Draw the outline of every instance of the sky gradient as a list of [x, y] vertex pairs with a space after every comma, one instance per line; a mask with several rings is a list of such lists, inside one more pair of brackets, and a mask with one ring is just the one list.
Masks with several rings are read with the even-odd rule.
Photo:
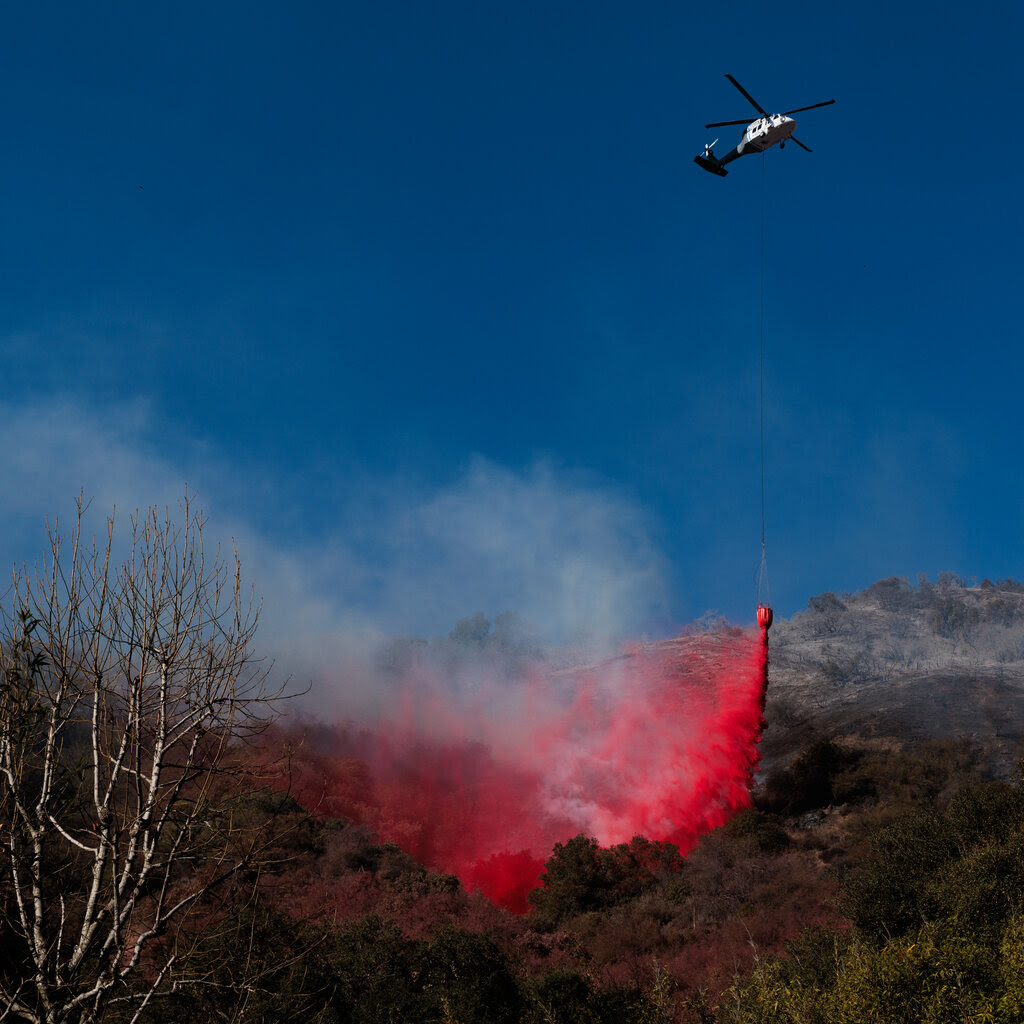
[[0, 78], [4, 103], [0, 432], [4, 481], [0, 554], [10, 565], [43, 553], [42, 520], [69, 512], [81, 489], [99, 512], [174, 502], [186, 485], [207, 509], [216, 538], [237, 537], [248, 574], [264, 597], [270, 648], [335, 664], [353, 633], [444, 635], [462, 615], [518, 610], [555, 639], [668, 633], [710, 609], [751, 623], [760, 541], [758, 372], [762, 158], [738, 160], [723, 181], [691, 161], [716, 134], [731, 149], [741, 128], [703, 129], [703, 123], [754, 115], [723, 75], [729, 71], [772, 112], [836, 98], [836, 105], [798, 115], [798, 137], [815, 151], [772, 149], [765, 160], [766, 536], [773, 604], [787, 617], [822, 590], [857, 590], [886, 575], [1024, 576], [1024, 482], [1020, 469], [1021, 135], [1016, 129], [1022, 8], [981, 2], [962, 20], [921, 4], [539, 4], [439, 4], [33, 4], [6, 12]]

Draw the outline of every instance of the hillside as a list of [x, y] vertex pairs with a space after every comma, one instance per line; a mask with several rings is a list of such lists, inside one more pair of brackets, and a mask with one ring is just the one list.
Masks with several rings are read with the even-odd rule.
[[861, 741], [895, 738], [905, 742], [951, 738], [970, 741], [987, 755], [993, 776], [1006, 778], [1022, 752], [1020, 738], [1024, 729], [1024, 587], [1011, 579], [970, 585], [951, 574], [941, 574], [938, 584], [921, 579], [916, 587], [900, 577], [883, 580], [856, 594], [822, 594], [811, 599], [806, 610], [776, 624], [771, 632], [770, 684], [766, 714], [769, 726], [762, 744], [765, 771], [799, 751], [801, 740], [822, 732]]
[[[762, 765], [750, 807], [704, 837], [683, 861], [667, 846], [639, 840], [604, 850], [586, 836], [565, 837], [545, 864], [544, 887], [533, 892], [531, 914], [514, 917], [465, 892], [451, 876], [428, 874], [393, 847], [379, 847], [365, 830], [326, 821], [296, 864], [306, 861], [278, 905], [305, 906], [313, 919], [343, 921], [343, 936], [360, 935], [360, 963], [384, 954], [364, 915], [377, 913], [400, 928], [387, 940], [404, 956], [446, 929], [492, 941], [487, 968], [464, 963], [446, 983], [453, 998], [503, 966], [514, 1021], [672, 1021], [729, 1024], [970, 1019], [990, 1007], [993, 1021], [1017, 1021], [1014, 982], [1024, 881], [1017, 852], [1024, 839], [1024, 790], [993, 779], [1014, 779], [1024, 708], [1024, 587], [1010, 580], [969, 586], [947, 575], [937, 583], [885, 579], [859, 593], [813, 597], [805, 610], [773, 626]], [[698, 634], [656, 646], [715, 650], [719, 637]], [[429, 993], [408, 993], [407, 1019], [430, 1019]], [[500, 645], [478, 621], [472, 650], [493, 655]], [[458, 633], [436, 646], [449, 664], [462, 664]], [[928, 997], [940, 1008], [936, 1017], [916, 1016], [913, 1008]], [[350, 960], [337, 957], [322, 969], [343, 977]], [[465, 1020], [490, 1020], [493, 1010], [481, 1004]], [[352, 1019], [374, 1020], [376, 1008]]]
[[[387, 764], [369, 731], [300, 721], [274, 726], [250, 749], [260, 774], [243, 773], [199, 826], [201, 844], [226, 819], [239, 837], [259, 835], [258, 861], [183, 921], [173, 940], [190, 958], [140, 1019], [165, 1024], [208, 1019], [370, 1024], [380, 1021], [536, 1024], [778, 1024], [979, 1020], [1019, 1024], [1024, 1012], [1024, 789], [1019, 765], [1024, 679], [1024, 586], [1011, 580], [970, 585], [948, 575], [936, 583], [886, 579], [857, 594], [823, 594], [773, 628], [761, 766], [751, 795], [748, 781], [759, 719], [764, 649], [755, 633], [721, 625], [589, 663], [537, 647], [514, 618], [502, 617], [495, 632], [481, 614], [465, 620], [445, 639], [392, 641], [380, 666], [382, 685], [409, 677], [466, 687], [484, 677], [496, 679], [495, 700], [524, 665], [546, 662], [571, 727], [545, 760], [560, 768], [598, 722], [624, 718], [613, 692], [638, 693], [634, 662], [675, 667], [654, 677], [679, 692], [673, 705], [658, 684], [631, 734], [643, 747], [609, 743], [586, 785], [631, 772], [630, 758], [609, 772], [609, 754], [641, 750], [668, 764], [670, 789], [699, 767], [712, 780], [723, 745], [698, 714], [727, 664], [756, 649], [756, 678], [738, 687], [751, 701], [738, 797], [716, 821], [705, 819], [695, 848], [646, 835], [604, 845], [569, 822], [540, 862], [514, 854], [487, 862], [519, 872], [530, 890], [518, 914], [508, 912], [422, 854], [426, 833], [441, 846], [465, 842], [476, 813], [497, 815], [505, 844], [540, 812], [483, 785], [497, 778], [493, 750], [481, 741], [465, 748], [411, 745], [396, 732]], [[26, 946], [12, 909], [10, 876], [0, 875], [0, 987], [11, 992], [25, 985]], [[72, 853], [45, 876], [63, 906], [88, 889], [87, 863]], [[439, 771], [433, 788], [419, 786], [432, 754]], [[694, 742], [682, 748], [655, 743], [688, 734]], [[81, 764], [80, 750], [68, 747], [69, 765]], [[128, 1019], [114, 1005], [104, 1020]]]

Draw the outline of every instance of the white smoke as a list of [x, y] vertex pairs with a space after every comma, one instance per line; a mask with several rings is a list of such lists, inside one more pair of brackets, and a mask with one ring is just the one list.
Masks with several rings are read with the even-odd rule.
[[[665, 616], [664, 562], [651, 539], [651, 523], [635, 501], [607, 483], [543, 460], [518, 470], [476, 456], [455, 479], [437, 487], [402, 479], [361, 479], [340, 497], [336, 516], [317, 516], [334, 525], [299, 542], [278, 526], [264, 496], [274, 492], [272, 475], [236, 465], [196, 442], [180, 447], [180, 459], [169, 455], [149, 409], [142, 403], [98, 412], [67, 401], [6, 404], [0, 434], [0, 466], [7, 494], [0, 520], [4, 546], [0, 554], [9, 564], [29, 562], [45, 553], [44, 519], [69, 519], [79, 492], [92, 499], [91, 531], [102, 538], [105, 518], [115, 504], [123, 527], [130, 512], [154, 504], [174, 508], [187, 488], [209, 515], [207, 539], [228, 553], [236, 543], [245, 576], [264, 600], [259, 643], [297, 683], [311, 679], [323, 712], [338, 713], [354, 695], [368, 700], [375, 683], [374, 658], [383, 638], [395, 635], [430, 637], [447, 634], [459, 619], [479, 611], [491, 619], [510, 609], [535, 626], [542, 642], [558, 644], [618, 640]], [[260, 516], [250, 514], [256, 494]]]

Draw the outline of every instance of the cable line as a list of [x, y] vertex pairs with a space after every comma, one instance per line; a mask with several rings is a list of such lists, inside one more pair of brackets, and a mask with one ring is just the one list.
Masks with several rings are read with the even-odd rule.
[[766, 555], [765, 506], [765, 412], [764, 389], [765, 340], [764, 294], [766, 217], [766, 151], [762, 150], [761, 199], [760, 280], [760, 336], [759, 385], [760, 441], [761, 508], [761, 559], [756, 578], [757, 622], [766, 635], [773, 619], [767, 575]]
[[765, 352], [764, 311], [765, 226], [766, 216], [766, 153], [762, 150], [761, 227], [760, 262], [760, 385], [759, 397], [760, 417], [761, 502], [761, 534], [762, 556], [764, 556], [765, 542], [765, 437], [764, 414], [764, 360]]

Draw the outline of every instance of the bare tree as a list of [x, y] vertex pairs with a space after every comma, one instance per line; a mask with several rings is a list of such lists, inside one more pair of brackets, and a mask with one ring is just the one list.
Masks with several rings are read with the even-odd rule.
[[17, 572], [0, 624], [0, 935], [10, 964], [0, 968], [0, 1017], [50, 1024], [95, 1021], [112, 1008], [121, 1020], [137, 1020], [154, 997], [173, 990], [187, 978], [189, 945], [181, 926], [217, 887], [254, 870], [268, 837], [237, 812], [229, 798], [232, 780], [246, 779], [237, 744], [268, 720], [282, 691], [267, 689], [267, 667], [254, 658], [251, 647], [260, 609], [252, 594], [243, 593], [238, 558], [206, 557], [203, 546], [204, 517], [185, 498], [178, 521], [154, 508], [131, 518], [126, 561], [115, 567], [114, 516], [108, 520], [105, 544], [83, 540], [83, 502], [68, 536], [48, 527], [49, 555], [39, 568]]

